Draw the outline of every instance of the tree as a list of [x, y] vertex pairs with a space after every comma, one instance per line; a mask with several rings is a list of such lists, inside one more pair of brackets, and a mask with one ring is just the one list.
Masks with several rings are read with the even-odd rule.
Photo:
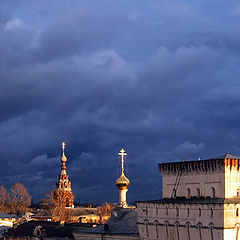
[[26, 188], [25, 187], [25, 186], [20, 183], [16, 183], [11, 187], [10, 200], [10, 208], [12, 213], [17, 214], [22, 214], [26, 212], [29, 206], [30, 207], [31, 205], [32, 196], [28, 193]]
[[69, 222], [71, 219], [71, 210], [66, 208], [65, 206], [65, 202], [64, 193], [62, 192], [58, 192], [57, 195], [55, 191], [51, 191], [45, 194], [46, 198], [41, 201], [41, 208], [47, 210], [51, 213], [53, 220], [63, 222]]
[[0, 211], [3, 212], [9, 212], [8, 204], [9, 198], [9, 193], [7, 191], [5, 187], [1, 186], [0, 187]]
[[115, 208], [115, 205], [110, 203], [107, 203], [107, 202], [103, 204], [98, 207], [98, 214], [100, 217], [101, 224], [102, 222], [103, 224], [106, 220], [107, 219], [111, 217], [112, 210]]

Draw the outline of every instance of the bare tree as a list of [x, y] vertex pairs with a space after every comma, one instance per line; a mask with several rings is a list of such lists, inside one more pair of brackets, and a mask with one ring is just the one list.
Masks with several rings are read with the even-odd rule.
[[[107, 203], [107, 202], [103, 204], [98, 207], [98, 214], [100, 217], [101, 224], [102, 223], [106, 222], [105, 221], [104, 219], [105, 219], [104, 217], [108, 217], [110, 218], [112, 211], [115, 207], [115, 205], [110, 203]], [[105, 218], [107, 219], [109, 218]]]
[[62, 192], [58, 192], [57, 195], [55, 191], [51, 191], [45, 194], [46, 198], [41, 201], [41, 208], [44, 209], [48, 210], [51, 213], [53, 220], [63, 222], [69, 222], [71, 218], [71, 210], [66, 208], [65, 206], [65, 202], [64, 193]]
[[30, 194], [28, 193], [26, 188], [25, 187], [25, 186], [20, 183], [15, 183], [11, 188], [10, 200], [10, 204], [11, 212], [15, 214], [25, 213], [30, 205], [31, 207], [31, 202], [32, 198]]
[[5, 187], [1, 186], [0, 187], [0, 211], [3, 212], [9, 212], [8, 202], [9, 200], [9, 194], [6, 189]]

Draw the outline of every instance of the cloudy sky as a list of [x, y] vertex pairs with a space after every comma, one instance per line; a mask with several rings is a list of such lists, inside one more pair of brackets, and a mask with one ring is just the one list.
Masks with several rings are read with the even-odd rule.
[[67, 168], [77, 202], [118, 202], [118, 193], [114, 183], [117, 176], [119, 150], [123, 147], [127, 150], [127, 175], [132, 183], [128, 193], [128, 201], [138, 200], [157, 199], [161, 197], [161, 179], [157, 169], [157, 163], [167, 161], [178, 161], [185, 159], [210, 158], [228, 153], [240, 155], [240, 80], [240, 5], [238, 1], [206, 0], [173, 0], [169, 1], [149, 0], [90, 0], [40, 0], [0, 0], [0, 184], [8, 187], [16, 181], [23, 183], [34, 198], [35, 202], [40, 200], [46, 192], [54, 188], [60, 168], [61, 142], [66, 141]]

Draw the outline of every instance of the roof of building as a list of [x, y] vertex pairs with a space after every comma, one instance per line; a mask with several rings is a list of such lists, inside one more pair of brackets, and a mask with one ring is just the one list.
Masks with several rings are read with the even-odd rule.
[[177, 197], [175, 198], [165, 198], [158, 200], [141, 201], [137, 201], [137, 203], [144, 203], [163, 204], [171, 204], [169, 203], [176, 204], [216, 204], [233, 203], [240, 203], [240, 199], [238, 198], [215, 198], [205, 197], [207, 198], [201, 197], [193, 197], [189, 198], [181, 197]]
[[233, 167], [237, 167], [237, 169], [240, 169], [240, 158], [239, 156], [235, 156], [228, 154], [224, 154], [226, 155], [215, 157], [216, 158], [193, 160], [188, 160], [171, 162], [159, 163], [158, 166], [159, 171], [163, 174], [167, 174], [171, 173], [175, 174], [179, 172], [185, 172], [187, 173], [191, 171], [198, 171], [202, 172], [213, 171], [220, 171], [218, 170], [224, 171], [225, 167], [225, 165], [228, 166]]
[[84, 223], [69, 224], [61, 225], [57, 222], [37, 221], [29, 221], [31, 222], [27, 222], [17, 225], [18, 226], [13, 228], [7, 229], [9, 230], [3, 234], [7, 236], [25, 237], [23, 236], [33, 237], [35, 236], [34, 232], [35, 228], [39, 226], [44, 236], [49, 237], [63, 237], [74, 238], [72, 232], [77, 230], [81, 230], [89, 228], [93, 226], [92, 224]]
[[137, 213], [135, 210], [127, 208], [118, 208], [113, 211], [112, 217], [108, 220], [106, 224], [98, 226], [99, 227], [92, 228], [85, 230], [81, 231], [77, 231], [78, 234], [84, 233], [91, 234], [99, 234], [120, 235], [138, 235], [137, 222]]

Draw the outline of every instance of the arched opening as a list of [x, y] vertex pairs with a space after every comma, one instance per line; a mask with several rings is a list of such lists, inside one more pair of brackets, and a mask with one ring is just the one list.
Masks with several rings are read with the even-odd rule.
[[143, 222], [145, 223], [146, 233], [147, 237], [149, 237], [149, 222], [150, 221], [146, 220]]
[[191, 192], [189, 188], [187, 188], [187, 198], [190, 198], [191, 196]]
[[238, 187], [237, 192], [237, 198], [239, 198], [240, 196], [240, 189]]
[[179, 217], [179, 209], [180, 208], [176, 207], [176, 217]]
[[69, 207], [69, 200], [70, 199], [66, 198], [66, 207]]
[[168, 221], [165, 221], [164, 223], [165, 227], [166, 237], [168, 240], [169, 236], [169, 225]]
[[201, 195], [200, 190], [198, 187], [196, 190], [197, 194], [197, 196], [199, 199]]
[[199, 240], [202, 240], [202, 225], [203, 224], [199, 223], [197, 225], [199, 237]]
[[199, 208], [199, 218], [201, 215], [201, 208]]
[[236, 211], [236, 215], [238, 218], [239, 214], [239, 208], [237, 208]]
[[157, 220], [153, 223], [155, 224], [156, 236], [158, 239], [159, 237], [158, 228], [159, 222]]
[[186, 230], [187, 240], [191, 240], [190, 231], [190, 222], [186, 222], [185, 226], [186, 228]]
[[156, 215], [158, 215], [158, 207], [156, 207]]
[[210, 223], [209, 225], [210, 235], [210, 239], [213, 240], [214, 240], [214, 234], [213, 233], [214, 227], [213, 223]]
[[179, 222], [175, 222], [174, 224], [175, 230], [175, 234], [176, 238], [174, 239], [179, 240], [179, 236], [180, 238], [179, 233]]
[[210, 216], [213, 217], [213, 208], [211, 208], [210, 211]]
[[187, 208], [187, 217], [191, 216], [190, 215], [190, 210], [191, 209]]
[[168, 207], [166, 207], [166, 216], [168, 216]]
[[216, 196], [215, 188], [213, 187], [211, 188], [212, 194], [212, 196], [210, 197], [215, 198]]

